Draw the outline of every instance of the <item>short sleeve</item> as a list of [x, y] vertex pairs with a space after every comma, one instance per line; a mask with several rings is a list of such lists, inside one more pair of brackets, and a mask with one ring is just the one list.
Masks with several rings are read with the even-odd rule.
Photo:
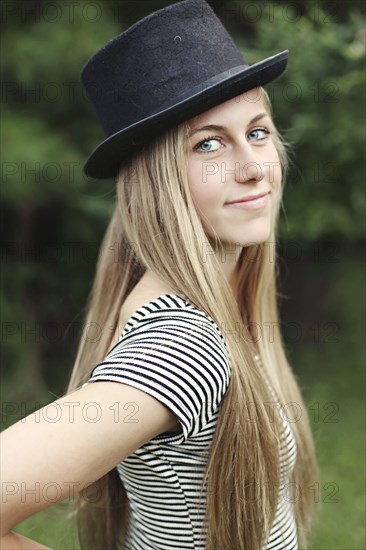
[[168, 407], [181, 423], [182, 431], [171, 434], [162, 434], [153, 440], [165, 439], [174, 444], [178, 444], [199, 433], [209, 421], [213, 415], [217, 411], [227, 389], [230, 377], [230, 365], [226, 347], [212, 320], [198, 310], [171, 310], [154, 311], [135, 322], [132, 328], [123, 334], [121, 339], [101, 363], [94, 368], [88, 382], [105, 381], [115, 381], [135, 387], [149, 394]]

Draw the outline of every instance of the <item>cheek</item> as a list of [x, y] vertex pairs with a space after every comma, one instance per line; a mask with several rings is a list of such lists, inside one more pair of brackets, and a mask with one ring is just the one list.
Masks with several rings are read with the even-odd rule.
[[197, 208], [197, 202], [200, 203], [200, 196], [202, 185], [200, 185], [200, 177], [201, 175], [198, 167], [193, 166], [188, 164], [187, 167], [187, 171], [188, 185], [192, 199], [193, 203]]
[[204, 173], [202, 164], [195, 165], [187, 165], [188, 185], [193, 202], [198, 212], [206, 210], [213, 198], [214, 189], [214, 185], [210, 184], [209, 178]]

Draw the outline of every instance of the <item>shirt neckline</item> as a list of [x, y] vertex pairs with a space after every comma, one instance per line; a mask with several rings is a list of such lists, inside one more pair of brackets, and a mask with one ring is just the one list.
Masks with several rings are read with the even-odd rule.
[[146, 316], [149, 312], [145, 310], [149, 305], [153, 303], [158, 302], [162, 299], [167, 297], [172, 298], [179, 299], [186, 303], [190, 303], [186, 297], [182, 294], [168, 293], [164, 293], [146, 302], [141, 306], [137, 309], [133, 313], [125, 324], [121, 332], [120, 331], [119, 339], [117, 343], [121, 342], [120, 341], [126, 333], [126, 329], [129, 328], [128, 325], [134, 322], [134, 317], [137, 316], [139, 317], [139, 320]]

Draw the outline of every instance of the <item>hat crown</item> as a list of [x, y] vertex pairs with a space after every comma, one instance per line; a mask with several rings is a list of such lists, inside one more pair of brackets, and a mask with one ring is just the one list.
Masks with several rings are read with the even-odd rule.
[[97, 113], [106, 135], [110, 136], [176, 101], [211, 78], [236, 67], [248, 65], [223, 25], [205, 0], [182, 0], [145, 17], [111, 40], [88, 61], [82, 70], [81, 79], [87, 93]]

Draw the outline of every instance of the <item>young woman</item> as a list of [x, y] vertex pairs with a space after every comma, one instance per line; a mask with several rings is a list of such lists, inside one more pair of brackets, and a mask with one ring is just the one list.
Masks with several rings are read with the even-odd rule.
[[[15, 524], [53, 503], [75, 495], [81, 548], [143, 550], [149, 549], [280, 550], [306, 547], [312, 516], [311, 488], [318, 473], [307, 412], [281, 340], [276, 303], [276, 229], [286, 167], [285, 148], [274, 126], [269, 98], [262, 86], [285, 71], [287, 51], [249, 66], [205, 0], [184, 0], [149, 15], [107, 44], [85, 65], [81, 77], [106, 133], [106, 138], [92, 153], [85, 166], [86, 174], [97, 178], [116, 177], [117, 202], [101, 248], [84, 329], [67, 394], [53, 404], [60, 411], [58, 422], [47, 422], [47, 414], [32, 414], [3, 433], [3, 495], [2, 548], [45, 548], [10, 531]], [[89, 336], [91, 323], [98, 324], [100, 336], [97, 341]], [[39, 492], [27, 490], [37, 485]]]

